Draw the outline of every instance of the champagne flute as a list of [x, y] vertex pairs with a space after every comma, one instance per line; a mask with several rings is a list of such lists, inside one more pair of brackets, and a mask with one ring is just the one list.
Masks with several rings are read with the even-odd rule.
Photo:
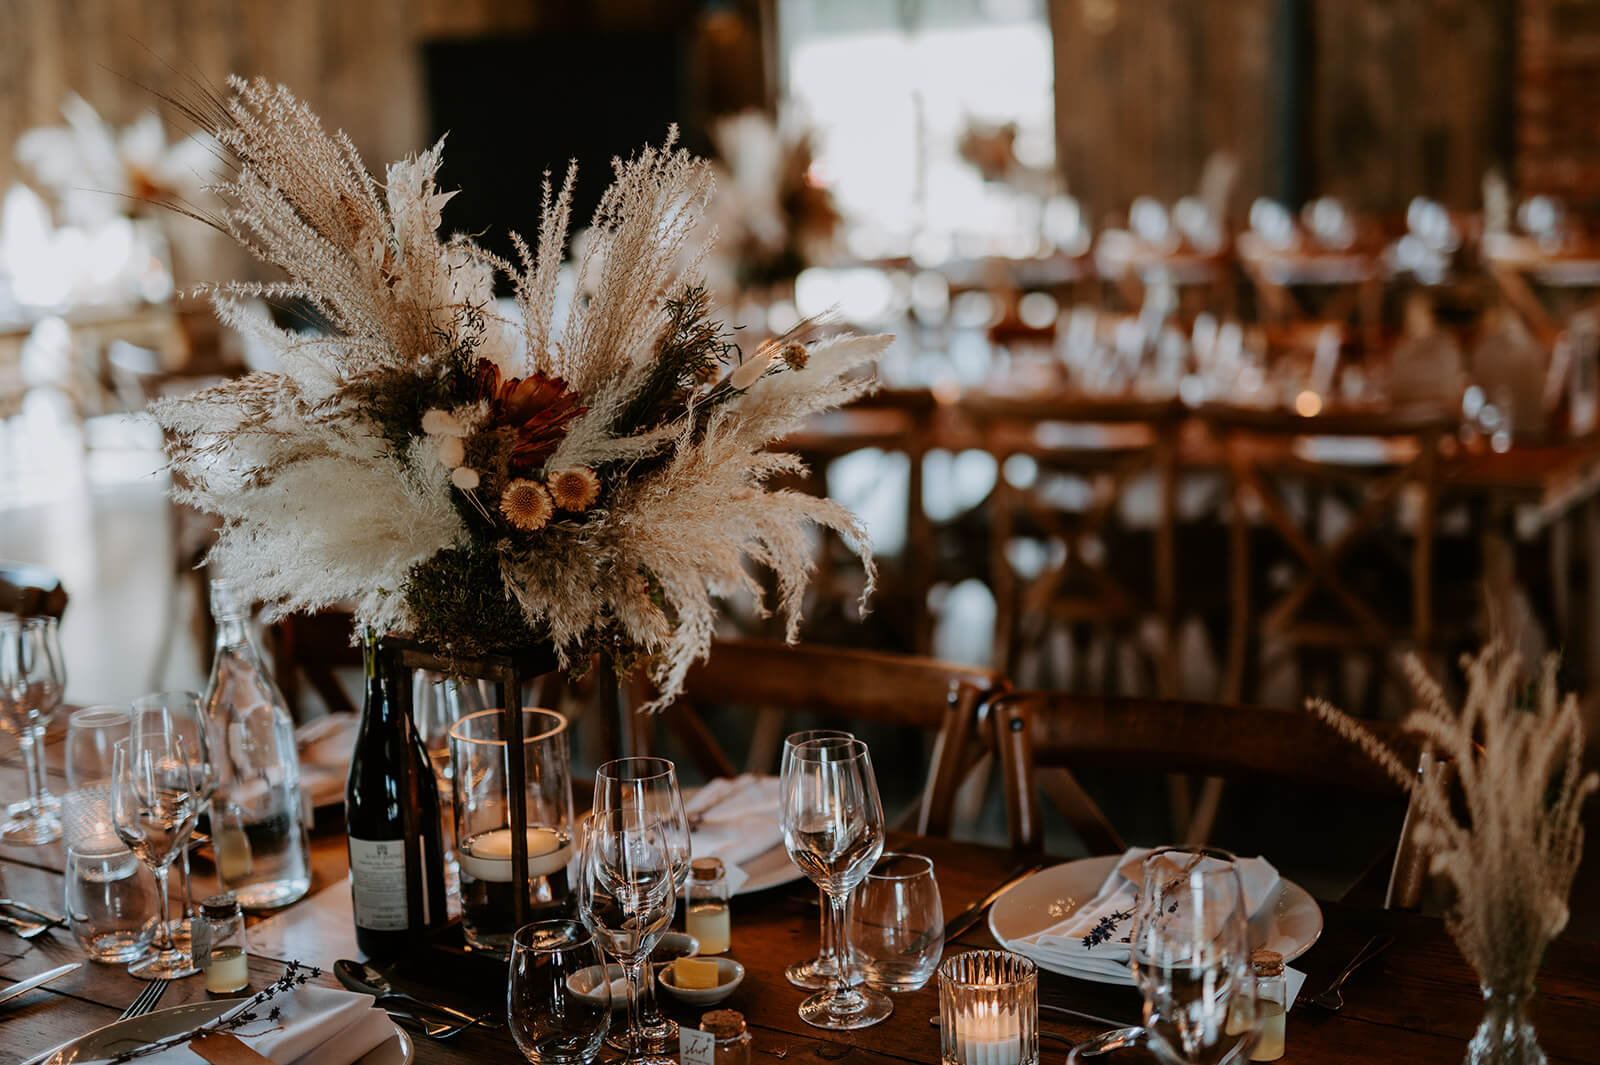
[[57, 622], [53, 618], [29, 617], [0, 620], [0, 728], [16, 737], [23, 756], [29, 794], [27, 800], [14, 809], [11, 817], [0, 830], [0, 839], [13, 844], [38, 845], [61, 838], [60, 802], [45, 789], [42, 753], [44, 729], [57, 706], [61, 703], [66, 677], [59, 646]]
[[[204, 813], [218, 785], [219, 776], [213, 752], [215, 746], [209, 734], [210, 724], [203, 710], [199, 694], [192, 691], [164, 691], [141, 696], [133, 701], [132, 731], [136, 737], [150, 731], [169, 732], [181, 737], [190, 760], [190, 769], [196, 793], [197, 816]], [[186, 844], [180, 851], [178, 862], [182, 887], [183, 909], [180, 918], [173, 923], [171, 932], [180, 950], [186, 947], [195, 910], [192, 896], [189, 848]]]
[[[687, 880], [691, 857], [691, 847], [686, 815], [673, 761], [656, 757], [629, 757], [606, 762], [597, 769], [592, 811], [633, 811], [660, 823], [671, 859], [674, 890], [681, 893]], [[661, 1013], [655, 1001], [653, 973], [646, 968], [646, 977], [636, 990], [639, 1002], [638, 1029], [655, 1048], [676, 1041], [679, 1025]], [[620, 1050], [625, 1047], [626, 1037], [617, 1032], [608, 1041]]]
[[649, 1037], [641, 1030], [638, 991], [649, 955], [673, 919], [677, 894], [672, 850], [661, 822], [643, 811], [633, 810], [594, 811], [585, 820], [579, 863], [578, 902], [580, 917], [603, 952], [617, 959], [627, 976], [628, 1041], [623, 1060], [630, 1065], [671, 1065], [675, 1056], [652, 1049]]
[[151, 953], [128, 968], [129, 974], [141, 979], [180, 978], [197, 973], [190, 957], [176, 949], [170, 930], [170, 904], [167, 887], [169, 869], [176, 854], [186, 845], [199, 813], [189, 758], [181, 736], [168, 732], [147, 732], [118, 742], [115, 748], [112, 801], [113, 822], [117, 835], [156, 875], [160, 913]]
[[781, 779], [781, 818], [786, 848], [793, 862], [825, 892], [833, 912], [832, 929], [835, 953], [841, 964], [832, 988], [815, 993], [800, 1004], [799, 1017], [812, 1026], [835, 1030], [859, 1029], [878, 1023], [893, 1013], [893, 1003], [886, 995], [867, 987], [853, 987], [848, 976], [847, 905], [850, 892], [864, 879], [882, 853], [884, 841], [884, 816], [867, 745], [856, 739], [826, 738], [806, 741], [794, 747], [788, 769]]
[[[784, 977], [793, 985], [808, 990], [821, 990], [829, 987], [838, 976], [840, 967], [833, 947], [834, 937], [831, 931], [832, 910], [827, 901], [826, 894], [819, 889], [820, 935], [821, 950], [814, 958], [787, 966]], [[825, 739], [838, 739], [851, 740], [855, 738], [852, 733], [840, 730], [813, 729], [791, 733], [784, 741], [780, 766], [780, 778], [787, 773], [794, 748], [810, 740]]]
[[1152, 852], [1142, 863], [1142, 887], [1135, 913], [1131, 957], [1134, 979], [1144, 997], [1144, 1025], [1150, 1048], [1160, 1059], [1180, 1065], [1214, 1065], [1246, 1058], [1259, 1033], [1246, 906], [1232, 854], [1212, 848], [1165, 848]]

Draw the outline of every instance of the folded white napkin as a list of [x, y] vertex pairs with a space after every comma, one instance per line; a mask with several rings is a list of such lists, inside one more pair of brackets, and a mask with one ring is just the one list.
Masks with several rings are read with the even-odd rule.
[[735, 866], [763, 854], [782, 843], [782, 832], [779, 820], [779, 781], [777, 777], [743, 774], [733, 778], [718, 778], [705, 785], [684, 803], [691, 826], [691, 847], [694, 857], [719, 857], [725, 864]]
[[[231, 1032], [247, 1045], [279, 1065], [349, 1065], [394, 1035], [395, 1027], [383, 1010], [377, 1009], [371, 996], [326, 987], [302, 986], [287, 994], [280, 993], [268, 1003], [251, 1007], [260, 1017]], [[142, 1065], [208, 1065], [203, 1059], [185, 1044], [141, 1059]], [[268, 1020], [267, 1013], [274, 1005], [281, 1010], [277, 1020]]]
[[[1141, 879], [1141, 865], [1150, 848], [1130, 848], [1120, 859], [1093, 899], [1073, 912], [1068, 918], [1042, 931], [1019, 939], [1013, 947], [1049, 965], [1104, 976], [1127, 974], [1131, 952], [1128, 940]], [[1244, 858], [1236, 863], [1248, 912], [1253, 916], [1270, 898], [1280, 881], [1276, 870], [1263, 858]]]

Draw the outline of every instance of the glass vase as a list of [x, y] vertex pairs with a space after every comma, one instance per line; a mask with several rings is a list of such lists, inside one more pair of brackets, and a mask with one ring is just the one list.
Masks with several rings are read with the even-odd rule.
[[1536, 1032], [1527, 1017], [1527, 1008], [1533, 996], [1532, 988], [1516, 991], [1507, 991], [1486, 986], [1482, 989], [1487, 1009], [1483, 1019], [1468, 1045], [1465, 1065], [1545, 1065], [1547, 1058], [1538, 1042]]

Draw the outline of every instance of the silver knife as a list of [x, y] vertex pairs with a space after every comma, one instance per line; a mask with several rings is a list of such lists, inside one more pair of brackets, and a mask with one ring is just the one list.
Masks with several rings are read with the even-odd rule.
[[77, 970], [82, 967], [82, 962], [74, 962], [39, 974], [0, 990], [0, 1002], [7, 1001], [30, 990]]
[[1047, 863], [1037, 862], [1012, 876], [998, 886], [981, 900], [971, 905], [946, 924], [944, 931], [945, 942], [950, 942], [968, 930], [980, 920], [987, 909], [1012, 887], [1044, 868]]

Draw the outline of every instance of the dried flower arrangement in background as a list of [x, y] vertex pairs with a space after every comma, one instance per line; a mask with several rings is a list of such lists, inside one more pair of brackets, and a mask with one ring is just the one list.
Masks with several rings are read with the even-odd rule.
[[[707, 165], [668, 144], [614, 164], [615, 179], [598, 206], [573, 287], [593, 297], [575, 302], [559, 327], [556, 286], [567, 234], [574, 170], [556, 194], [545, 180], [541, 226], [531, 247], [516, 237], [519, 263], [500, 261], [463, 237], [440, 238], [441, 210], [450, 197], [434, 185], [443, 144], [390, 167], [382, 186], [368, 173], [347, 137], [327, 134], [314, 114], [283, 87], [233, 79], [229, 96], [186, 107], [237, 160], [237, 172], [218, 188], [225, 205], [211, 221], [289, 277], [283, 283], [214, 285], [209, 292], [226, 323], [269, 341], [281, 354], [282, 373], [258, 374], [155, 407], [186, 500], [225, 519], [213, 559], [277, 614], [354, 602], [358, 625], [409, 632], [444, 652], [469, 657], [549, 640], [568, 666], [597, 650], [626, 659], [648, 655], [663, 699], [675, 694], [689, 665], [709, 649], [719, 595], [763, 592], [748, 562], [771, 568], [791, 638], [813, 563], [812, 524], [838, 531], [861, 556], [873, 583], [863, 528], [835, 502], [765, 485], [772, 476], [797, 469], [798, 459], [766, 448], [811, 414], [853, 399], [872, 386], [858, 371], [877, 359], [889, 337], [824, 339], [787, 358], [781, 341], [743, 361], [711, 310], [697, 271], [707, 249], [692, 243], [712, 183]], [[303, 299], [332, 326], [320, 335], [287, 333], [245, 310], [250, 297]], [[493, 290], [499, 276], [515, 289], [515, 312], [498, 313]]]
[[718, 233], [712, 269], [723, 275], [718, 282], [741, 287], [791, 280], [803, 269], [830, 257], [842, 218], [830, 191], [814, 174], [815, 152], [812, 133], [789, 116], [777, 122], [760, 112], [749, 111], [721, 119], [711, 133], [716, 157], [717, 189], [708, 214]]
[[1413, 655], [1406, 668], [1420, 704], [1403, 723], [1453, 765], [1465, 806], [1459, 816], [1452, 802], [1452, 774], [1434, 773], [1419, 778], [1369, 731], [1322, 700], [1310, 700], [1310, 709], [1361, 748], [1406, 789], [1418, 789], [1419, 843], [1430, 853], [1430, 871], [1445, 878], [1456, 892], [1447, 920], [1453, 938], [1486, 987], [1521, 996], [1530, 992], [1546, 946], [1567, 925], [1569, 894], [1583, 849], [1582, 807], [1600, 784], [1600, 776], [1582, 771], [1584, 733], [1576, 696], [1559, 692], [1554, 656], [1545, 660], [1531, 684], [1526, 683], [1520, 656], [1496, 643], [1462, 660], [1469, 687], [1459, 713], [1452, 708], [1443, 690]]

